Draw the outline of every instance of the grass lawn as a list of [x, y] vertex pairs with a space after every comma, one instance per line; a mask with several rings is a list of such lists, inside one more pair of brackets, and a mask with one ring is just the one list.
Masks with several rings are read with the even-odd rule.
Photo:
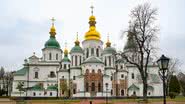
[[[143, 99], [114, 99], [110, 101], [115, 102], [137, 102]], [[185, 102], [185, 97], [183, 96], [178, 96], [174, 99], [170, 99], [168, 96], [166, 100], [172, 102]], [[163, 102], [163, 98], [156, 98], [152, 99], [148, 99], [150, 103], [151, 102]]]

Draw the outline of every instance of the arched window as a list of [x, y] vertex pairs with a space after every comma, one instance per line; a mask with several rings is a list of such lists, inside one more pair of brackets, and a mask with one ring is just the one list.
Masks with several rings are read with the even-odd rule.
[[94, 54], [94, 48], [91, 48], [91, 56], [95, 55]]
[[82, 60], [81, 55], [80, 57], [80, 66], [82, 62]]
[[105, 66], [107, 66], [107, 60], [105, 56]]
[[111, 56], [109, 56], [109, 66], [111, 66]]
[[111, 95], [113, 95], [113, 90], [111, 88]]
[[36, 96], [36, 94], [37, 93], [33, 92], [33, 96]]
[[54, 72], [52, 71], [51, 70], [50, 75], [51, 78], [56, 77]]
[[98, 73], [101, 74], [101, 69], [98, 69]]
[[86, 92], [90, 91], [89, 90], [89, 85], [87, 81], [86, 83]]
[[72, 61], [72, 65], [73, 67], [74, 58], [73, 60], [73, 55], [71, 57]]
[[77, 56], [75, 56], [75, 66], [77, 66]]
[[132, 79], [134, 79], [134, 73], [132, 73]]
[[73, 80], [77, 79], [76, 78], [76, 76], [73, 76]]
[[89, 54], [89, 49], [87, 47], [86, 52], [86, 58], [88, 58]]
[[96, 52], [97, 57], [99, 57], [99, 49], [97, 47]]
[[64, 69], [68, 68], [67, 67], [65, 63], [64, 65]]
[[123, 69], [123, 65], [122, 66], [121, 64], [120, 69]]
[[49, 53], [49, 60], [52, 60], [52, 55], [53, 54]]
[[122, 88], [121, 92], [121, 96], [124, 96], [124, 90]]
[[38, 78], [38, 72], [35, 72], [35, 77], [33, 78]]
[[101, 83], [98, 83], [98, 92], [101, 92]]
[[89, 69], [86, 69], [86, 74], [89, 74]]
[[124, 74], [121, 74], [121, 78], [124, 78]]
[[92, 82], [91, 87], [91, 91], [95, 91], [95, 84], [96, 83]]
[[133, 91], [133, 95], [136, 95], [136, 93], [137, 92]]
[[95, 70], [93, 68], [92, 73], [95, 73]]
[[58, 54], [56, 54], [56, 60], [58, 60]]
[[50, 96], [52, 96], [52, 92], [50, 92]]
[[73, 94], [76, 94], [76, 89], [73, 89]]

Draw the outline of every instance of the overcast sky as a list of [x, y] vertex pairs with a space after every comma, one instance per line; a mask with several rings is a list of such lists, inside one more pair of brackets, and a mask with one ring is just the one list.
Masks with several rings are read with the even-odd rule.
[[[76, 32], [78, 32], [80, 41], [83, 41], [85, 32], [88, 31], [88, 19], [91, 14], [90, 9], [92, 2], [91, 0], [0, 0], [0, 62], [0, 66], [4, 67], [8, 70], [17, 70], [22, 67], [23, 62], [24, 64], [24, 59], [30, 57], [35, 51], [37, 56], [41, 57], [41, 50], [44, 46], [44, 44], [49, 38], [49, 31], [51, 24], [50, 18], [55, 17], [56, 20], [55, 25], [57, 33], [56, 37], [60, 44], [63, 49], [65, 41], [67, 41], [69, 50], [74, 45], [74, 41], [76, 36]], [[185, 64], [185, 0], [94, 0], [93, 4], [95, 8], [94, 13], [97, 19], [97, 29], [101, 34], [102, 40], [105, 41], [108, 33], [110, 34], [110, 40], [115, 46], [118, 50], [122, 50], [123, 47], [126, 41], [120, 39], [121, 31], [127, 28], [128, 24], [130, 11], [133, 7], [146, 1], [149, 1], [153, 7], [158, 8], [158, 21], [160, 29], [159, 39], [158, 44], [159, 49], [157, 55], [164, 54], [170, 57], [177, 58], [183, 63]], [[185, 65], [181, 65], [181, 70], [185, 71]]]

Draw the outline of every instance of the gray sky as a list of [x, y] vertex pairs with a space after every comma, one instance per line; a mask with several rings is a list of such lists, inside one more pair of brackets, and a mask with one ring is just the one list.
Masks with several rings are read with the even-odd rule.
[[[90, 0], [28, 0], [1, 0], [0, 7], [0, 66], [4, 66], [8, 70], [17, 70], [22, 67], [24, 59], [30, 57], [35, 51], [37, 56], [41, 57], [41, 50], [44, 46], [44, 44], [49, 38], [49, 31], [51, 24], [50, 18], [55, 17], [56, 20], [55, 25], [57, 33], [57, 39], [60, 43], [63, 49], [65, 41], [67, 41], [69, 49], [74, 45], [74, 41], [76, 36], [76, 32], [78, 32], [80, 41], [84, 40], [84, 35], [87, 30], [88, 32], [88, 19], [91, 14], [89, 6], [90, 7], [92, 3]], [[106, 41], [107, 34], [109, 33], [112, 44], [116, 44], [116, 48], [120, 50], [122, 49], [126, 41], [120, 39], [121, 30], [125, 30], [128, 25], [130, 11], [133, 7], [146, 1], [149, 1], [152, 5], [152, 7], [158, 8], [158, 21], [160, 29], [159, 39], [158, 43], [160, 48], [157, 54], [164, 54], [168, 56], [180, 59], [181, 63], [185, 63], [185, 20], [185, 0], [94, 0], [93, 4], [95, 8], [94, 13], [97, 19], [97, 29], [101, 34], [103, 41]], [[181, 69], [185, 72], [185, 65], [181, 65]]]

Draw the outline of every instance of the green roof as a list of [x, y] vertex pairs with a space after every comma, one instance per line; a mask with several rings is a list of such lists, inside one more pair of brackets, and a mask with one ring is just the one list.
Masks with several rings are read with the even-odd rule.
[[78, 45], [76, 45], [71, 49], [70, 53], [83, 53], [83, 52], [82, 48]]
[[92, 56], [88, 58], [83, 62], [83, 64], [88, 63], [104, 63], [100, 60], [102, 59], [97, 58], [99, 57]]
[[112, 53], [112, 54], [116, 53], [116, 52], [115, 48], [110, 47], [106, 47], [103, 51], [103, 54]]
[[67, 55], [66, 54], [62, 60], [62, 62], [71, 62]]
[[23, 68], [17, 71], [15, 71], [17, 72], [13, 74], [16, 76], [24, 76], [28, 70], [28, 67], [23, 67]]
[[55, 37], [50, 36], [50, 38], [45, 44], [45, 48], [60, 48], [60, 44], [58, 42], [55, 38]]
[[44, 90], [43, 86], [41, 84], [37, 84], [33, 86], [29, 89], [31, 90], [40, 91]]
[[48, 90], [57, 90], [59, 88], [55, 85], [50, 85], [52, 86], [48, 86], [47, 89]]
[[127, 89], [130, 90], [139, 90], [139, 86], [138, 88], [135, 84], [133, 84]]

